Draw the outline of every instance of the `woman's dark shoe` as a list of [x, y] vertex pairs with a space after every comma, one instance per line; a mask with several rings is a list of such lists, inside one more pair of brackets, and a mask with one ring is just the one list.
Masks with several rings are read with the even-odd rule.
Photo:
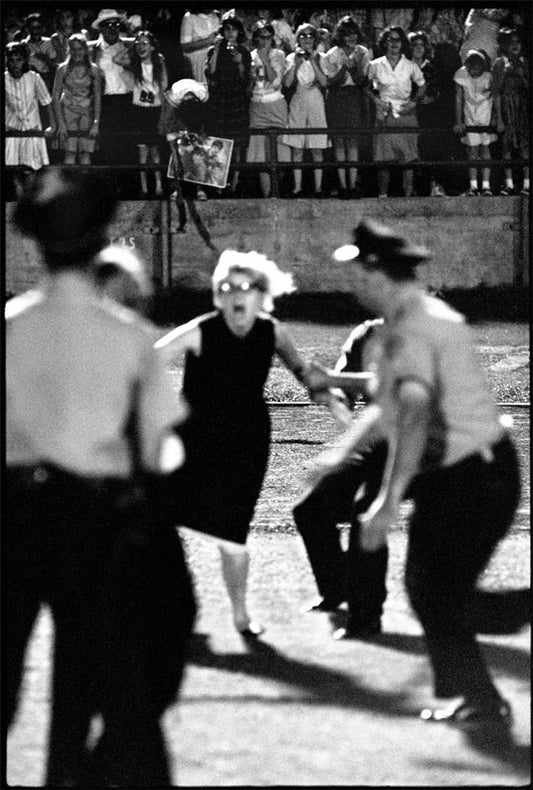
[[465, 702], [454, 703], [444, 708], [427, 708], [421, 711], [420, 718], [424, 721], [448, 724], [464, 730], [472, 730], [509, 727], [512, 721], [512, 714], [510, 706], [504, 699], [499, 704], [487, 705]]
[[300, 199], [305, 197], [304, 193], [300, 190], [301, 191], [293, 192], [290, 195], [291, 199]]
[[311, 601], [302, 608], [302, 612], [332, 612], [338, 609], [342, 601], [328, 598], [317, 597]]

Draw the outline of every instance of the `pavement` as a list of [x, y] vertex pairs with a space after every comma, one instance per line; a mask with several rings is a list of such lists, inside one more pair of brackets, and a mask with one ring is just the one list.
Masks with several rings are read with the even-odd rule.
[[[165, 712], [164, 725], [172, 761], [174, 783], [183, 787], [220, 786], [416, 786], [420, 787], [527, 786], [530, 780], [530, 627], [513, 635], [479, 637], [500, 692], [511, 702], [514, 717], [511, 743], [476, 742], [446, 724], [427, 724], [418, 719], [419, 710], [432, 701], [430, 672], [419, 625], [409, 608], [402, 582], [406, 537], [401, 528], [388, 536], [391, 556], [388, 578], [388, 596], [383, 622], [385, 634], [370, 642], [332, 640], [333, 625], [328, 614], [301, 613], [302, 604], [317, 594], [301, 541], [293, 531], [273, 531], [257, 528], [250, 535], [251, 568], [249, 597], [252, 614], [266, 626], [265, 636], [254, 646], [242, 640], [232, 627], [229, 604], [223, 588], [216, 547], [212, 543], [190, 535], [185, 538], [200, 609], [180, 701]], [[51, 622], [44, 610], [34, 631], [27, 657], [27, 670], [19, 714], [8, 743], [7, 778], [9, 786], [41, 786], [43, 781], [48, 717]], [[529, 586], [530, 530], [517, 529], [503, 541], [480, 582], [488, 588]]]

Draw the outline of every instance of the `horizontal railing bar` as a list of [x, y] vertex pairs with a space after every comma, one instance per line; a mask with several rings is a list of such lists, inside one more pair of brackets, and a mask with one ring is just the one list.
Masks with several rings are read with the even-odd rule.
[[[489, 160], [477, 159], [475, 160], [415, 160], [408, 162], [396, 162], [388, 160], [376, 160], [371, 162], [359, 160], [326, 161], [316, 162], [276, 162], [276, 169], [282, 170], [305, 169], [314, 169], [356, 167], [361, 170], [366, 169], [392, 168], [405, 169], [443, 167], [455, 169], [478, 166], [489, 169], [499, 167], [507, 168], [524, 166], [528, 164], [530, 160], [522, 159]], [[71, 164], [61, 165], [66, 169], [96, 171], [130, 170], [157, 171], [166, 172], [168, 165], [147, 163], [148, 164], [131, 163], [129, 164]], [[237, 163], [231, 166], [236, 170], [263, 170], [271, 164], [267, 161], [263, 162]], [[32, 168], [22, 165], [5, 165], [3, 169], [7, 171], [25, 171]]]
[[[338, 127], [293, 127], [289, 128], [277, 127], [251, 127], [249, 131], [251, 136], [274, 136], [312, 134], [320, 134], [350, 137], [362, 135], [372, 136], [378, 134], [437, 134], [444, 133], [448, 134], [461, 135], [467, 132], [488, 132], [497, 133], [496, 127], [488, 126], [475, 126], [465, 127], [463, 132], [457, 132], [447, 127], [414, 127], [410, 126], [389, 128], [384, 126], [376, 127], [363, 127], [355, 129], [350, 129]], [[41, 137], [45, 136], [44, 130], [33, 129], [29, 130], [19, 130], [5, 129], [4, 137]], [[132, 139], [143, 138], [144, 132], [123, 132], [117, 131], [112, 135], [113, 139], [127, 138]], [[66, 137], [87, 137], [89, 132], [83, 131], [68, 131]], [[162, 140], [165, 135], [161, 135]]]

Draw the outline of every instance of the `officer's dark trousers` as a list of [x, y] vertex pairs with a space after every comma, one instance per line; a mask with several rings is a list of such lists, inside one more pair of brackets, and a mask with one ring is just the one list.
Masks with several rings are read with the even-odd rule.
[[[357, 513], [364, 511], [375, 497], [379, 489], [386, 457], [386, 445], [382, 444], [366, 452], [335, 473], [325, 477], [294, 507], [293, 514], [296, 525], [302, 537], [320, 594], [325, 600], [335, 604], [348, 600], [350, 616], [357, 620], [380, 620], [386, 595], [385, 579], [387, 570], [388, 551], [386, 547], [376, 552], [363, 552], [359, 545], [359, 524]], [[347, 552], [342, 551], [337, 524], [351, 522], [349, 546]], [[354, 507], [354, 496], [364, 483], [365, 489], [363, 498]]]
[[415, 480], [411, 490], [414, 502], [414, 510], [410, 522], [408, 551], [406, 565], [406, 585], [412, 605], [423, 627], [434, 675], [435, 696], [448, 697], [462, 696], [473, 702], [489, 705], [500, 700], [476, 640], [468, 613], [473, 605], [476, 580], [488, 562], [498, 541], [505, 535], [512, 523], [520, 492], [519, 473], [516, 453], [510, 439], [506, 437], [491, 448], [495, 459], [489, 463], [479, 455], [474, 455], [455, 465], [422, 475]]
[[[23, 470], [13, 470], [6, 475], [7, 505], [3, 527], [3, 553], [5, 564], [3, 583], [3, 604], [5, 676], [7, 727], [15, 715], [23, 671], [24, 652], [42, 602], [50, 607], [54, 625], [53, 692], [46, 785], [142, 787], [170, 785], [167, 755], [159, 720], [169, 700], [154, 674], [161, 668], [151, 646], [165, 626], [157, 602], [143, 596], [150, 579], [144, 574], [142, 546], [131, 550], [110, 539], [112, 526], [99, 498], [84, 494], [78, 485], [60, 478], [42, 483], [30, 480]], [[161, 549], [160, 578], [168, 574], [164, 557], [173, 556], [172, 570], [180, 574], [176, 592], [176, 634], [162, 633], [160, 638], [182, 646], [171, 656], [178, 669], [172, 679], [179, 685], [188, 638], [194, 618], [194, 601], [179, 539], [169, 532]], [[87, 741], [93, 715], [100, 714], [104, 732], [96, 744]], [[153, 631], [149, 636], [146, 625], [150, 612]]]

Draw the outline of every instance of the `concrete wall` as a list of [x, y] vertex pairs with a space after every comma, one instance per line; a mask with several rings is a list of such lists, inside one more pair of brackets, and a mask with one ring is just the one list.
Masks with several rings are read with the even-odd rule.
[[[434, 252], [430, 264], [420, 268], [420, 276], [427, 285], [440, 289], [473, 288], [477, 286], [520, 285], [529, 283], [529, 204], [526, 198], [517, 197], [471, 198], [451, 197], [431, 198], [410, 198], [349, 200], [215, 200], [196, 204], [198, 214], [216, 249], [257, 250], [276, 260], [280, 266], [293, 272], [300, 292], [348, 291], [350, 287], [349, 267], [330, 261], [331, 252], [338, 246], [351, 241], [351, 230], [362, 217], [372, 217], [390, 225], [416, 242], [426, 244]], [[207, 287], [218, 254], [209, 248], [190, 217], [184, 232], [178, 232], [178, 214], [174, 204], [154, 201], [123, 202], [110, 232], [110, 238], [138, 250], [152, 269], [156, 281], [162, 285], [181, 284], [202, 289]], [[6, 206], [6, 290], [17, 293], [35, 284], [39, 276], [39, 256], [32, 242], [20, 236], [10, 222], [12, 203]]]

